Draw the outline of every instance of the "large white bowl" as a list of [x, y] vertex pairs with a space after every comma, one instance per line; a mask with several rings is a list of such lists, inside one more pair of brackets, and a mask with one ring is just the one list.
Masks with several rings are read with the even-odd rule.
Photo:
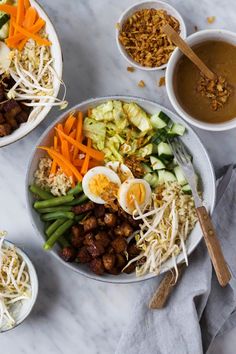
[[11, 242], [6, 240], [4, 240], [3, 246], [8, 246], [6, 247], [14, 248], [15, 246], [17, 254], [24, 260], [28, 269], [29, 277], [30, 275], [31, 293], [31, 299], [23, 300], [24, 301], [15, 303], [14, 307], [13, 308], [16, 315], [15, 319], [16, 321], [14, 327], [10, 328], [2, 328], [0, 329], [0, 333], [2, 333], [10, 330], [15, 328], [19, 325], [28, 317], [32, 310], [37, 298], [38, 292], [38, 280], [36, 271], [34, 266], [32, 262], [25, 252], [24, 252], [18, 247]]
[[[222, 131], [231, 129], [236, 127], [236, 117], [230, 121], [219, 123], [214, 124], [205, 122], [198, 120], [186, 112], [179, 102], [176, 96], [174, 88], [174, 75], [177, 64], [182, 55], [181, 51], [177, 47], [172, 54], [167, 66], [166, 77], [166, 87], [168, 96], [173, 106], [180, 116], [184, 118], [187, 122], [197, 127], [205, 130], [214, 131]], [[186, 42], [191, 46], [210, 40], [222, 41], [227, 42], [231, 44], [236, 45], [236, 33], [225, 30], [217, 29], [210, 30], [203, 30], [195, 33], [186, 38]]]
[[[74, 106], [71, 110], [64, 113], [45, 131], [38, 141], [34, 149], [30, 158], [25, 183], [27, 206], [31, 221], [37, 233], [44, 242], [44, 226], [37, 212], [32, 208], [33, 199], [28, 187], [33, 181], [34, 173], [38, 166], [39, 159], [45, 154], [40, 150], [35, 148], [39, 145], [51, 145], [54, 132], [54, 126], [65, 119], [66, 116], [72, 111], [83, 111], [86, 115], [87, 109], [96, 106], [108, 100], [121, 100], [127, 102], [135, 102], [143, 108], [147, 113], [153, 114], [161, 110], [167, 114], [174, 122], [178, 122], [187, 126], [187, 133], [183, 136], [183, 141], [192, 153], [194, 160], [194, 164], [197, 172], [201, 178], [201, 183], [203, 192], [203, 196], [206, 206], [212, 213], [215, 201], [215, 177], [213, 167], [207, 152], [195, 132], [188, 125], [184, 123], [182, 119], [172, 112], [156, 103], [145, 99], [135, 97], [123, 96], [110, 96], [106, 97], [91, 99]], [[106, 282], [123, 283], [136, 282], [156, 276], [151, 273], [137, 279], [134, 273], [128, 275], [123, 273], [117, 276], [108, 274], [103, 276], [98, 276], [91, 272], [88, 266], [80, 264], [64, 262], [58, 255], [59, 247], [55, 246], [51, 253], [66, 266], [75, 271], [90, 278]], [[203, 236], [199, 225], [197, 224], [187, 240], [187, 246], [188, 254], [190, 254], [198, 244]], [[163, 272], [173, 267], [173, 263], [170, 258], [163, 266], [161, 272]], [[178, 263], [184, 260], [182, 252], [177, 259]]]
[[[52, 42], [51, 49], [52, 58], [54, 59], [53, 66], [57, 74], [58, 78], [55, 77], [53, 84], [55, 93], [55, 97], [57, 96], [60, 88], [60, 81], [62, 77], [62, 70], [63, 64], [62, 57], [61, 48], [57, 34], [53, 25], [51, 21], [43, 9], [35, 0], [31, 0], [31, 4], [37, 11], [40, 17], [41, 17], [46, 21], [45, 29], [49, 39]], [[37, 117], [34, 121], [21, 124], [19, 128], [17, 129], [11, 134], [5, 137], [0, 137], [0, 147], [6, 146], [19, 140], [31, 132], [35, 128], [45, 119], [51, 108], [52, 107], [44, 107], [40, 112]]]
[[[186, 27], [183, 19], [179, 12], [172, 6], [167, 2], [156, 0], [151, 1], [144, 1], [134, 4], [124, 11], [121, 15], [118, 21], [119, 26], [121, 29], [125, 21], [137, 11], [139, 10], [148, 8], [148, 9], [152, 8], [160, 10], [166, 10], [168, 14], [173, 16], [179, 21], [180, 27], [180, 34], [183, 39], [187, 38], [186, 37]], [[167, 63], [162, 65], [158, 67], [146, 67], [141, 65], [132, 59], [128, 54], [123, 46], [119, 40], [119, 35], [120, 29], [116, 27], [116, 41], [120, 54], [126, 59], [129, 64], [141, 70], [148, 71], [153, 71], [165, 69], [167, 67]]]

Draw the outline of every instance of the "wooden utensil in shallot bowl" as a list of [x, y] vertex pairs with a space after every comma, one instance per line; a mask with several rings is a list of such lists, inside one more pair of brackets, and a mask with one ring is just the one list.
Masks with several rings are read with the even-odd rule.
[[205, 64], [194, 52], [191, 48], [179, 35], [168, 23], [167, 25], [163, 26], [162, 30], [169, 38], [182, 52], [185, 55], [193, 62], [204, 75], [206, 77], [211, 80], [215, 80], [216, 76]]

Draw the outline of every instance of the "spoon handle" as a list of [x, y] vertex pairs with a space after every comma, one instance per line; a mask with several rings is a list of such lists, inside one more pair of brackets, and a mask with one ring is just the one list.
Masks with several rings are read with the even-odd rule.
[[178, 269], [179, 275], [176, 283], [175, 283], [173, 271], [170, 271], [166, 272], [162, 280], [157, 289], [153, 295], [150, 301], [149, 306], [150, 309], [160, 309], [164, 308], [172, 292], [175, 288], [183, 272], [186, 267], [185, 264], [180, 264], [179, 266], [178, 264]]
[[217, 77], [216, 76], [202, 61], [194, 52], [191, 48], [179, 35], [169, 24], [167, 24], [162, 28], [162, 32], [164, 32], [170, 39], [182, 52], [185, 55], [191, 60], [208, 79], [213, 80]]

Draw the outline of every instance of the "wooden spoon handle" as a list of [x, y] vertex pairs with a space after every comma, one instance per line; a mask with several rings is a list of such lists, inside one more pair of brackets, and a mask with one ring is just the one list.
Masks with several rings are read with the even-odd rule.
[[208, 79], [213, 80], [217, 77], [216, 76], [202, 61], [194, 52], [191, 48], [179, 35], [169, 24], [165, 24], [167, 25], [163, 26], [162, 30], [179, 49], [196, 65], [199, 69]]
[[205, 207], [203, 206], [196, 209], [198, 217], [203, 233], [206, 245], [217, 277], [220, 284], [223, 287], [227, 285], [231, 278], [231, 274], [230, 273], [227, 265], [219, 242], [210, 217]]
[[[174, 281], [174, 277], [173, 272], [169, 271], [168, 271], [164, 276], [162, 280], [150, 301], [149, 306], [150, 309], [159, 309], [163, 308], [166, 304], [171, 294], [177, 283], [173, 283]], [[186, 265], [182, 264], [178, 266], [179, 275], [177, 281], [178, 282], [180, 278], [185, 267], [185, 266]]]

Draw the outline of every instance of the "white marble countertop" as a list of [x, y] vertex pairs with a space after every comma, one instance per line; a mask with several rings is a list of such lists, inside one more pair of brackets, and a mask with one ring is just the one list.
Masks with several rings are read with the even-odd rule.
[[[143, 284], [117, 285], [100, 283], [82, 277], [70, 271], [51, 256], [43, 251], [42, 246], [33, 229], [26, 211], [24, 191], [24, 181], [28, 157], [36, 141], [51, 121], [56, 118], [58, 111], [54, 110], [36, 130], [24, 139], [0, 150], [0, 229], [8, 230], [10, 239], [26, 250], [35, 263], [39, 278], [40, 286], [38, 299], [31, 315], [25, 323], [14, 330], [0, 336], [0, 352], [7, 354], [96, 354], [110, 354], [114, 352], [122, 330], [129, 315], [136, 293]], [[130, 73], [126, 71], [127, 64], [120, 56], [115, 43], [115, 24], [122, 11], [137, 0], [60, 0], [54, 1], [40, 0], [56, 26], [61, 41], [64, 59], [64, 80], [68, 89], [68, 99], [71, 106], [87, 98], [111, 94], [127, 94], [149, 98], [171, 109], [164, 87], [158, 88], [157, 81], [165, 72], [149, 73], [140, 72]], [[169, 0], [180, 11], [186, 21], [188, 34], [192, 33], [196, 24], [199, 29], [212, 28], [223, 28], [236, 31], [235, 17], [236, 5], [235, 0], [203, 0], [197, 2], [193, 0]], [[209, 152], [215, 167], [217, 168], [235, 160], [236, 142], [235, 136], [236, 130], [222, 133], [198, 132]], [[236, 329], [223, 337], [218, 338], [211, 354], [235, 354], [236, 338]], [[209, 25], [206, 20], [206, 16], [216, 16], [215, 24]], [[146, 82], [146, 88], [140, 88], [136, 85], [141, 78]]]

